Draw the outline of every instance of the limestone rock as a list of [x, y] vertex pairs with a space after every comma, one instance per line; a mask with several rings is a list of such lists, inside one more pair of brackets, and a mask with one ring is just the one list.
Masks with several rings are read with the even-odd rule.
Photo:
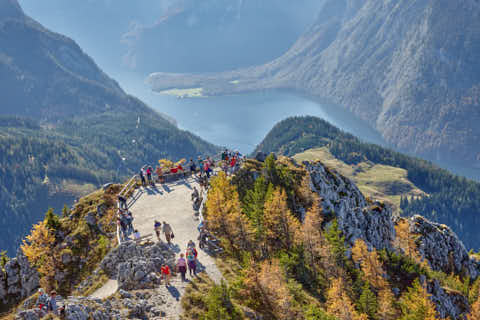
[[469, 307], [468, 300], [462, 293], [442, 288], [438, 280], [434, 280], [434, 281], [428, 284], [427, 289], [431, 296], [432, 301], [436, 304], [436, 309], [439, 314], [440, 318], [444, 319], [448, 318], [457, 319], [463, 319], [463, 315], [469, 311]]
[[114, 278], [117, 274], [118, 270], [118, 266], [122, 263], [132, 259], [140, 258], [144, 258], [145, 254], [143, 249], [134, 242], [132, 241], [128, 241], [121, 244], [117, 247], [110, 251], [102, 261], [101, 264], [101, 269], [109, 276]]
[[311, 189], [321, 197], [322, 201], [322, 205], [324, 213], [333, 213], [336, 215], [339, 227], [345, 236], [347, 242], [352, 246], [357, 239], [363, 239], [368, 245], [379, 249], [390, 248], [395, 237], [395, 231], [392, 216], [392, 210], [388, 207], [380, 203], [369, 204], [361, 192], [353, 182], [334, 171], [326, 167], [319, 161], [314, 163], [304, 162], [306, 168], [310, 175], [311, 181]]
[[476, 259], [471, 259], [465, 247], [456, 234], [448, 227], [444, 225], [432, 222], [421, 216], [415, 215], [409, 219], [410, 232], [418, 236], [416, 242], [420, 253], [429, 263], [433, 270], [439, 270], [448, 274], [453, 273], [468, 276], [472, 279], [476, 279], [480, 274], [480, 264]]

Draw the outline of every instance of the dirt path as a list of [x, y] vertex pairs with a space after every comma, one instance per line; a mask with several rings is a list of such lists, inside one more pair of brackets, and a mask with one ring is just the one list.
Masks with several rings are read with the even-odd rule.
[[[155, 189], [150, 187], [137, 190], [137, 199], [130, 209], [134, 218], [134, 227], [139, 231], [141, 235], [153, 234], [153, 241], [157, 241], [153, 227], [155, 220], [168, 222], [172, 227], [175, 236], [172, 242], [178, 255], [182, 252], [184, 253], [189, 240], [193, 240], [197, 245], [198, 257], [201, 267], [213, 281], [219, 283], [223, 277], [218, 269], [213, 258], [208, 255], [198, 248], [198, 243], [197, 238], [199, 234], [197, 228], [199, 222], [198, 218], [194, 216], [194, 212], [192, 208], [191, 195], [194, 185], [199, 189], [197, 182], [192, 178], [187, 179], [163, 185], [157, 185]], [[175, 294], [171, 294], [172, 290], [168, 290], [162, 286], [154, 290], [167, 298], [168, 310], [168, 315], [175, 315], [174, 318], [181, 313], [181, 307], [180, 300], [185, 291], [185, 285], [180, 282], [179, 279], [172, 279], [175, 290]], [[111, 280], [104, 286], [95, 292], [91, 297], [103, 298], [107, 297], [114, 293], [117, 289], [116, 280]], [[162, 233], [161, 240], [166, 241]]]

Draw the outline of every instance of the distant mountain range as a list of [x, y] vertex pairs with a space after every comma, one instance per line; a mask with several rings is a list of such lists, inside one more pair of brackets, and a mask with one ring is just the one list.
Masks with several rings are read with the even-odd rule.
[[[75, 1], [53, 0], [40, 2], [35, 0], [20, 0], [27, 13], [49, 27], [75, 38], [95, 59], [103, 68], [112, 72], [131, 70], [143, 76], [155, 71], [184, 72], [222, 71], [267, 62], [283, 54], [296, 40], [314, 20], [324, 0], [298, 0], [293, 2], [288, 0], [201, 0], [145, 0], [139, 1], [121, 0]], [[88, 15], [88, 20], [78, 18]]]
[[50, 205], [58, 209], [63, 205], [107, 182], [117, 181], [132, 173], [145, 163], [154, 164], [161, 158], [178, 159], [216, 153], [218, 148], [179, 128], [134, 97], [127, 95], [115, 81], [102, 72], [90, 57], [86, 55], [74, 41], [64, 36], [51, 32], [24, 14], [17, 2], [13, 0], [0, 0], [0, 95], [2, 99], [0, 106], [0, 215], [1, 226], [0, 249], [7, 249], [12, 253], [31, 225], [43, 216]]
[[153, 74], [149, 80], [155, 90], [174, 87], [181, 88], [202, 87], [204, 94], [211, 95], [252, 91], [263, 89], [288, 89], [314, 96], [327, 102], [342, 106], [368, 122], [394, 147], [442, 162], [453, 162], [472, 167], [480, 167], [480, 68], [480, 3], [474, 0], [458, 1], [439, 0], [405, 1], [345, 0], [329, 0], [325, 4], [313, 26], [297, 40], [287, 53], [269, 63], [260, 66], [229, 72], [204, 75], [184, 75], [160, 73]]

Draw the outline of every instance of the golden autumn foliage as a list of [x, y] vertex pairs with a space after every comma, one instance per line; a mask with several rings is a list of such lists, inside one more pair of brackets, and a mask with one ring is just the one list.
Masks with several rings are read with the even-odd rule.
[[395, 246], [403, 250], [404, 254], [410, 258], [417, 263], [424, 267], [428, 268], [428, 264], [421, 256], [418, 251], [415, 241], [415, 236], [410, 232], [410, 228], [409, 223], [407, 219], [404, 218], [399, 220], [395, 226], [396, 236], [395, 242]]
[[480, 294], [479, 296], [473, 304], [472, 304], [470, 312], [467, 316], [467, 319], [470, 320], [480, 320]]
[[349, 297], [346, 292], [344, 286], [342, 278], [335, 278], [331, 283], [331, 285], [327, 293], [327, 300], [326, 304], [327, 308], [327, 312], [332, 315], [339, 319], [346, 320], [367, 320], [368, 318], [366, 314], [361, 314], [355, 310], [354, 305]]
[[312, 207], [306, 213], [304, 222], [301, 229], [301, 241], [302, 239], [306, 260], [311, 268], [315, 276], [318, 276], [321, 270], [327, 277], [338, 276], [335, 260], [331, 252], [331, 249], [322, 232], [322, 228], [323, 218], [321, 209], [318, 200], [315, 200]]
[[385, 272], [380, 261], [377, 253], [375, 249], [369, 251], [366, 244], [363, 240], [358, 239], [355, 243], [352, 249], [352, 257], [354, 261], [360, 265], [366, 279], [375, 289], [380, 290], [386, 287], [387, 283], [384, 277]]
[[394, 307], [394, 296], [390, 288], [381, 289], [378, 295], [378, 304], [377, 317], [378, 319], [387, 320], [393, 320], [397, 318], [397, 312]]
[[293, 307], [294, 299], [288, 288], [285, 273], [277, 260], [267, 261], [261, 263], [258, 269], [254, 267], [250, 269], [244, 282], [246, 293], [264, 313], [269, 315], [272, 319], [285, 320], [296, 319], [296, 313]]
[[300, 229], [300, 223], [292, 214], [287, 204], [287, 197], [285, 191], [277, 188], [265, 202], [264, 217], [265, 239], [266, 237], [267, 247], [270, 252], [275, 252], [279, 250], [290, 250], [294, 245], [297, 242]]
[[430, 299], [431, 295], [427, 291], [425, 287], [421, 285], [419, 281], [415, 280], [412, 287], [408, 289], [408, 291], [402, 295], [399, 302], [402, 312], [401, 320], [431, 320], [440, 319], [437, 314], [434, 303]]
[[52, 284], [55, 273], [55, 265], [58, 257], [55, 257], [53, 248], [55, 243], [55, 237], [51, 231], [47, 227], [46, 220], [34, 225], [30, 235], [26, 236], [26, 240], [23, 240], [23, 244], [21, 248], [24, 254], [32, 265], [35, 266], [42, 277], [41, 282], [41, 286], [49, 288]]

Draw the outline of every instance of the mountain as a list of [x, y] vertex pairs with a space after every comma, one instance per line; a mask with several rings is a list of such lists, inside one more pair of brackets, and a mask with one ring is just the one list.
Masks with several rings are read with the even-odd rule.
[[154, 74], [149, 78], [153, 88], [160, 91], [164, 86], [177, 87], [202, 87], [205, 95], [223, 94], [259, 90], [267, 88], [288, 89], [307, 94], [345, 108], [369, 123], [395, 148], [437, 161], [458, 163], [468, 167], [480, 167], [480, 128], [477, 124], [480, 119], [480, 32], [480, 5], [478, 1], [470, 0], [460, 2], [427, 0], [418, 1], [330, 0], [323, 7], [315, 22], [284, 55], [264, 65], [220, 74], [196, 75], [184, 75]]
[[0, 247], [14, 253], [20, 241], [34, 222], [42, 218], [49, 207], [54, 207], [58, 212], [65, 203], [72, 203], [74, 199], [91, 191], [102, 184], [118, 180], [132, 174], [146, 163], [154, 165], [161, 158], [179, 159], [216, 153], [218, 148], [190, 133], [180, 129], [137, 99], [125, 93], [115, 81], [102, 72], [92, 59], [84, 53], [73, 40], [48, 30], [24, 14], [15, 0], [0, 0], [0, 94], [2, 98], [0, 109], [0, 212], [1, 229]]
[[[61, 217], [49, 215], [32, 229], [29, 240], [16, 257], [8, 261], [1, 259], [5, 272], [0, 272], [0, 300], [6, 312], [5, 318], [38, 319], [37, 288], [56, 289], [64, 298], [58, 298], [59, 305], [64, 306], [64, 319], [166, 318], [199, 319], [264, 319], [279, 320], [302, 319], [462, 319], [478, 315], [480, 277], [480, 263], [477, 255], [469, 254], [454, 232], [447, 226], [434, 223], [418, 215], [407, 219], [394, 217], [390, 208], [382, 203], [365, 198], [354, 183], [320, 161], [298, 164], [290, 158], [270, 155], [262, 162], [247, 158], [233, 176], [228, 177], [222, 172], [211, 179], [202, 216], [209, 231], [217, 238], [216, 247], [222, 249], [221, 258], [208, 257], [212, 243], [197, 251], [202, 268], [198, 275], [187, 275], [189, 283], [181, 284], [175, 272], [170, 286], [158, 274], [168, 266], [174, 270], [180, 253], [177, 246], [185, 246], [184, 240], [197, 237], [196, 224], [187, 223], [193, 211], [188, 204], [175, 212], [177, 219], [168, 219], [175, 231], [174, 246], [161, 241], [127, 241], [117, 244], [115, 231], [116, 197], [122, 185], [112, 185], [80, 199], [75, 208]], [[163, 195], [148, 193], [142, 189], [134, 193], [136, 202], [132, 210], [139, 228], [146, 228], [145, 223], [154, 219], [150, 211], [171, 206]], [[191, 195], [175, 183], [169, 194], [170, 199], [189, 203]]]
[[[313, 22], [323, 0], [300, 0], [294, 3], [284, 0], [267, 0], [263, 1], [245, 0], [222, 1], [216, 0], [197, 1], [193, 0], [148, 0], [133, 3], [127, 0], [72, 1], [52, 0], [40, 3], [34, 0], [19, 0], [27, 13], [50, 28], [74, 38], [92, 55], [102, 68], [113, 74], [121, 74], [131, 70], [142, 77], [154, 71], [191, 72], [214, 70], [218, 71], [264, 63], [281, 55], [289, 48], [306, 28]], [[88, 22], [77, 18], [83, 15], [89, 15]]]
[[363, 142], [352, 135], [342, 131], [319, 118], [313, 117], [296, 117], [287, 119], [277, 124], [257, 147], [255, 152], [274, 153], [290, 156], [297, 155], [297, 159], [321, 160], [334, 166], [339, 171], [349, 176], [357, 182], [363, 192], [375, 198], [384, 198], [401, 209], [403, 215], [409, 216], [419, 214], [439, 223], [450, 226], [468, 248], [480, 249], [480, 238], [475, 226], [480, 222], [480, 183], [457, 176], [426, 161], [399, 153], [380, 146]]

